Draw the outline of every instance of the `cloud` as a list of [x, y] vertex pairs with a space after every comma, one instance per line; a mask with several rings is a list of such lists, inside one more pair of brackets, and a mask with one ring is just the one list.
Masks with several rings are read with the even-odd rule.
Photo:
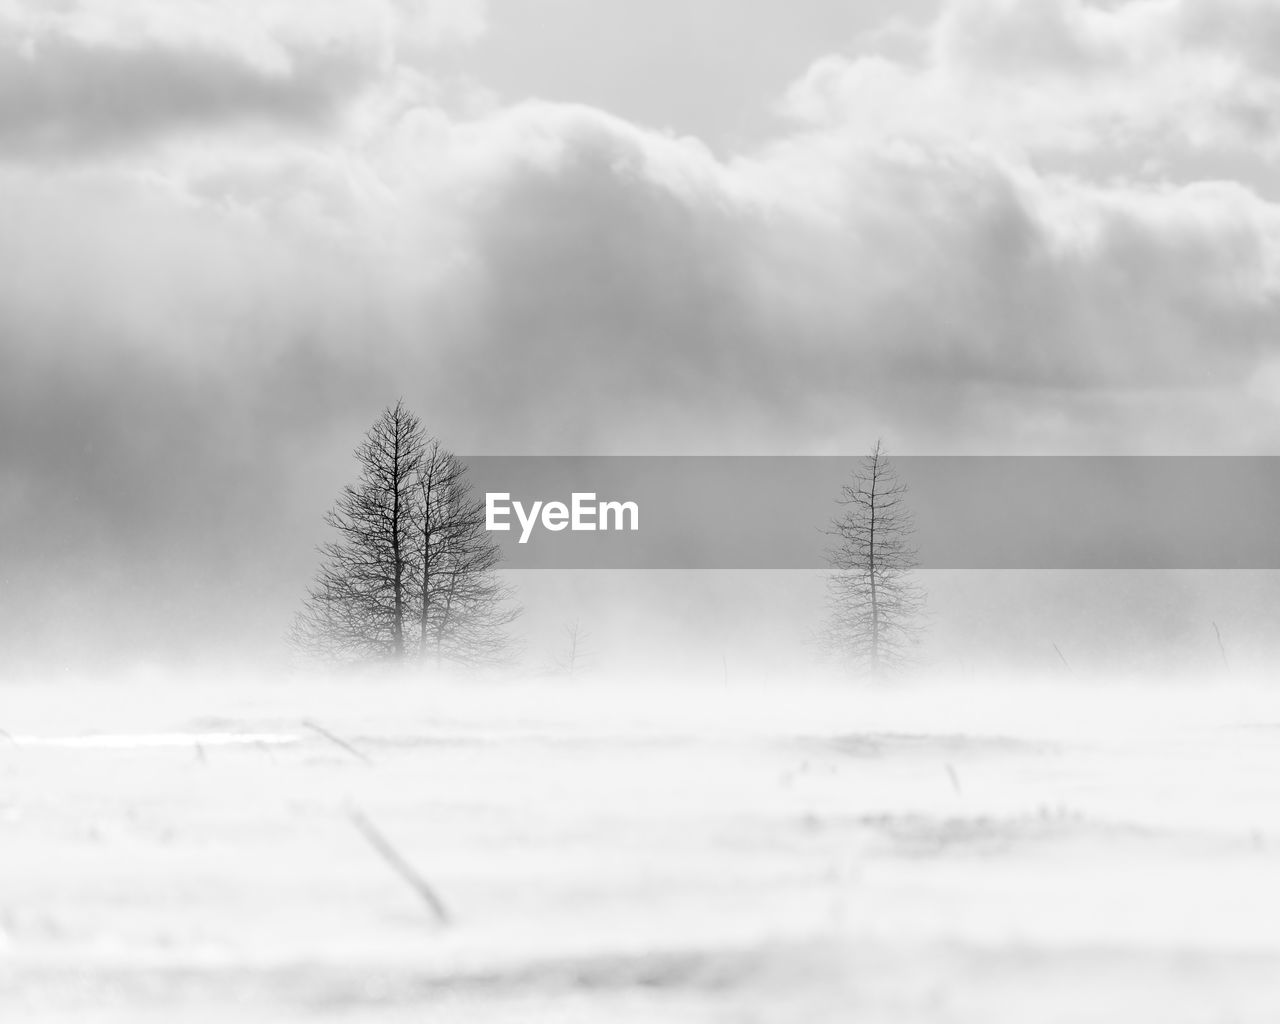
[[[313, 130], [329, 127], [364, 93], [400, 82], [410, 70], [419, 72], [439, 47], [474, 39], [484, 32], [484, 9], [478, 0], [437, 0], [416, 4], [400, 0], [378, 0], [359, 4], [343, 0], [208, 3], [204, 0], [128, 0], [110, 7], [76, 2], [51, 6], [26, 0], [7, 0], [0, 9], [0, 158], [18, 159], [118, 149], [177, 135], [244, 126]], [[418, 91], [427, 93], [431, 84], [422, 78]]]
[[[1068, 392], [1238, 387], [1269, 348], [1276, 307], [1277, 209], [1243, 187], [1226, 183], [1152, 186], [1094, 183], [1037, 175], [1027, 164], [948, 144], [871, 142], [836, 131], [798, 137], [724, 166], [697, 147], [632, 129], [586, 112], [529, 108], [503, 115], [533, 133], [557, 124], [558, 149], [535, 162], [513, 157], [473, 218], [472, 256], [483, 269], [486, 288], [468, 353], [493, 369], [489, 379], [508, 409], [530, 382], [559, 409], [562, 387], [607, 393], [614, 425], [656, 399], [664, 424], [682, 420], [689, 437], [726, 425], [714, 442], [809, 444], [845, 416], [844, 440], [902, 408], [903, 429], [926, 444], [957, 434], [994, 394], [1020, 389], [1028, 407]], [[584, 418], [595, 414], [590, 399], [578, 404]], [[646, 428], [637, 423], [627, 434], [638, 441]]]
[[1083, 0], [1048, 0], [1033, 4], [1001, 0], [952, 0], [928, 34], [921, 60], [889, 59], [875, 53], [833, 55], [819, 61], [793, 87], [784, 106], [788, 113], [809, 123], [911, 138], [945, 138], [967, 145], [978, 143], [1036, 158], [1043, 167], [1072, 158], [1096, 156], [1108, 170], [1138, 176], [1146, 169], [1177, 176], [1178, 166], [1205, 155], [1246, 159], [1261, 149], [1271, 161], [1280, 155], [1280, 124], [1273, 113], [1280, 98], [1280, 76], [1276, 71], [1278, 6], [1262, 0], [1232, 0], [1211, 6], [1182, 0], [1138, 0], [1104, 5]]

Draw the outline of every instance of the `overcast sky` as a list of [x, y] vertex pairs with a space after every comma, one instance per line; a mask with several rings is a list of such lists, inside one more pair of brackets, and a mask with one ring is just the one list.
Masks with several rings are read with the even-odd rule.
[[[1280, 453], [1280, 0], [865, 0], [650, 0], [417, 0], [113, 0], [0, 0], [0, 561], [11, 630], [27, 631], [51, 592], [64, 604], [37, 624], [63, 641], [81, 632], [74, 624], [139, 591], [199, 626], [228, 601], [299, 592], [324, 509], [352, 472], [351, 447], [384, 405], [402, 396], [449, 446], [466, 453], [860, 453], [880, 434], [896, 452]], [[207, 605], [182, 597], [210, 587]]]

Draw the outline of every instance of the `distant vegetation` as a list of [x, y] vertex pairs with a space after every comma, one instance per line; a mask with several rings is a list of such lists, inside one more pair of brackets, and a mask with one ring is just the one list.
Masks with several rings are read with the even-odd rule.
[[837, 499], [843, 511], [834, 519], [828, 532], [835, 540], [828, 554], [831, 573], [828, 579], [829, 620], [820, 639], [829, 654], [851, 670], [879, 677], [906, 666], [919, 633], [924, 594], [913, 579], [918, 560], [911, 542], [913, 519], [906, 501], [907, 488], [900, 480], [879, 441]]
[[291, 630], [293, 646], [306, 654], [338, 662], [383, 661], [473, 665], [506, 661], [511, 649], [507, 627], [519, 613], [496, 571], [501, 558], [498, 546], [486, 530], [484, 504], [472, 496], [463, 462], [427, 435], [416, 415], [399, 402], [383, 412], [354, 453], [360, 465], [360, 480], [344, 489], [325, 519], [338, 538], [320, 547], [323, 562]]
[[[485, 500], [474, 496], [462, 461], [425, 432], [418, 417], [399, 402], [383, 411], [354, 452], [360, 469], [358, 481], [345, 487], [324, 520], [335, 536], [319, 548], [323, 560], [291, 628], [291, 642], [300, 653], [337, 663], [418, 662], [439, 666], [495, 664], [511, 660], [513, 647], [508, 628], [520, 612], [499, 573], [501, 550], [487, 524]], [[835, 540], [828, 552], [828, 617], [819, 639], [827, 654], [854, 674], [882, 677], [906, 666], [918, 633], [923, 594], [914, 581], [916, 554], [910, 542], [912, 521], [905, 490], [879, 441], [837, 498], [841, 510], [826, 532]], [[585, 667], [583, 635], [576, 621], [567, 630], [567, 647], [556, 668], [571, 677]]]

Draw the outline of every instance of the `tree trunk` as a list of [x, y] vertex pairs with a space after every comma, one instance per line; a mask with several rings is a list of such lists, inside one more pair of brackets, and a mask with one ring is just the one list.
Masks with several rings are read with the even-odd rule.
[[871, 674], [877, 677], [880, 673], [880, 630], [876, 572], [876, 489], [879, 472], [879, 444], [872, 456], [868, 546], [868, 556], [867, 560], [870, 586], [871, 631], [870, 656]]
[[394, 424], [391, 476], [392, 494], [391, 536], [393, 565], [393, 656], [395, 660], [402, 660], [404, 656], [403, 631], [403, 589], [404, 559], [401, 547], [401, 497], [400, 493], [401, 461], [401, 424], [399, 414]]

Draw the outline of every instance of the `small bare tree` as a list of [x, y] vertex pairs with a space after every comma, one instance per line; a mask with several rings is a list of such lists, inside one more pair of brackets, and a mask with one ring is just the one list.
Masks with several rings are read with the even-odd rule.
[[417, 418], [399, 402], [383, 412], [355, 453], [361, 467], [360, 481], [346, 488], [324, 520], [339, 536], [319, 549], [324, 562], [293, 625], [291, 640], [301, 652], [337, 661], [429, 659], [437, 663], [479, 664], [503, 660], [509, 650], [506, 628], [519, 613], [497, 572], [501, 552], [486, 530], [483, 504], [471, 495], [463, 463], [426, 434]]
[[589, 635], [582, 627], [579, 619], [575, 619], [572, 623], [566, 624], [564, 628], [565, 636], [565, 649], [560, 661], [560, 668], [568, 678], [572, 679], [577, 673], [586, 669], [588, 660], [587, 650]]
[[827, 555], [832, 572], [828, 579], [829, 623], [821, 638], [829, 653], [850, 667], [877, 678], [903, 666], [918, 635], [924, 595], [912, 576], [918, 561], [910, 541], [914, 524], [906, 500], [907, 487], [899, 480], [879, 441], [837, 499], [843, 511], [834, 519], [827, 533], [835, 540]]

